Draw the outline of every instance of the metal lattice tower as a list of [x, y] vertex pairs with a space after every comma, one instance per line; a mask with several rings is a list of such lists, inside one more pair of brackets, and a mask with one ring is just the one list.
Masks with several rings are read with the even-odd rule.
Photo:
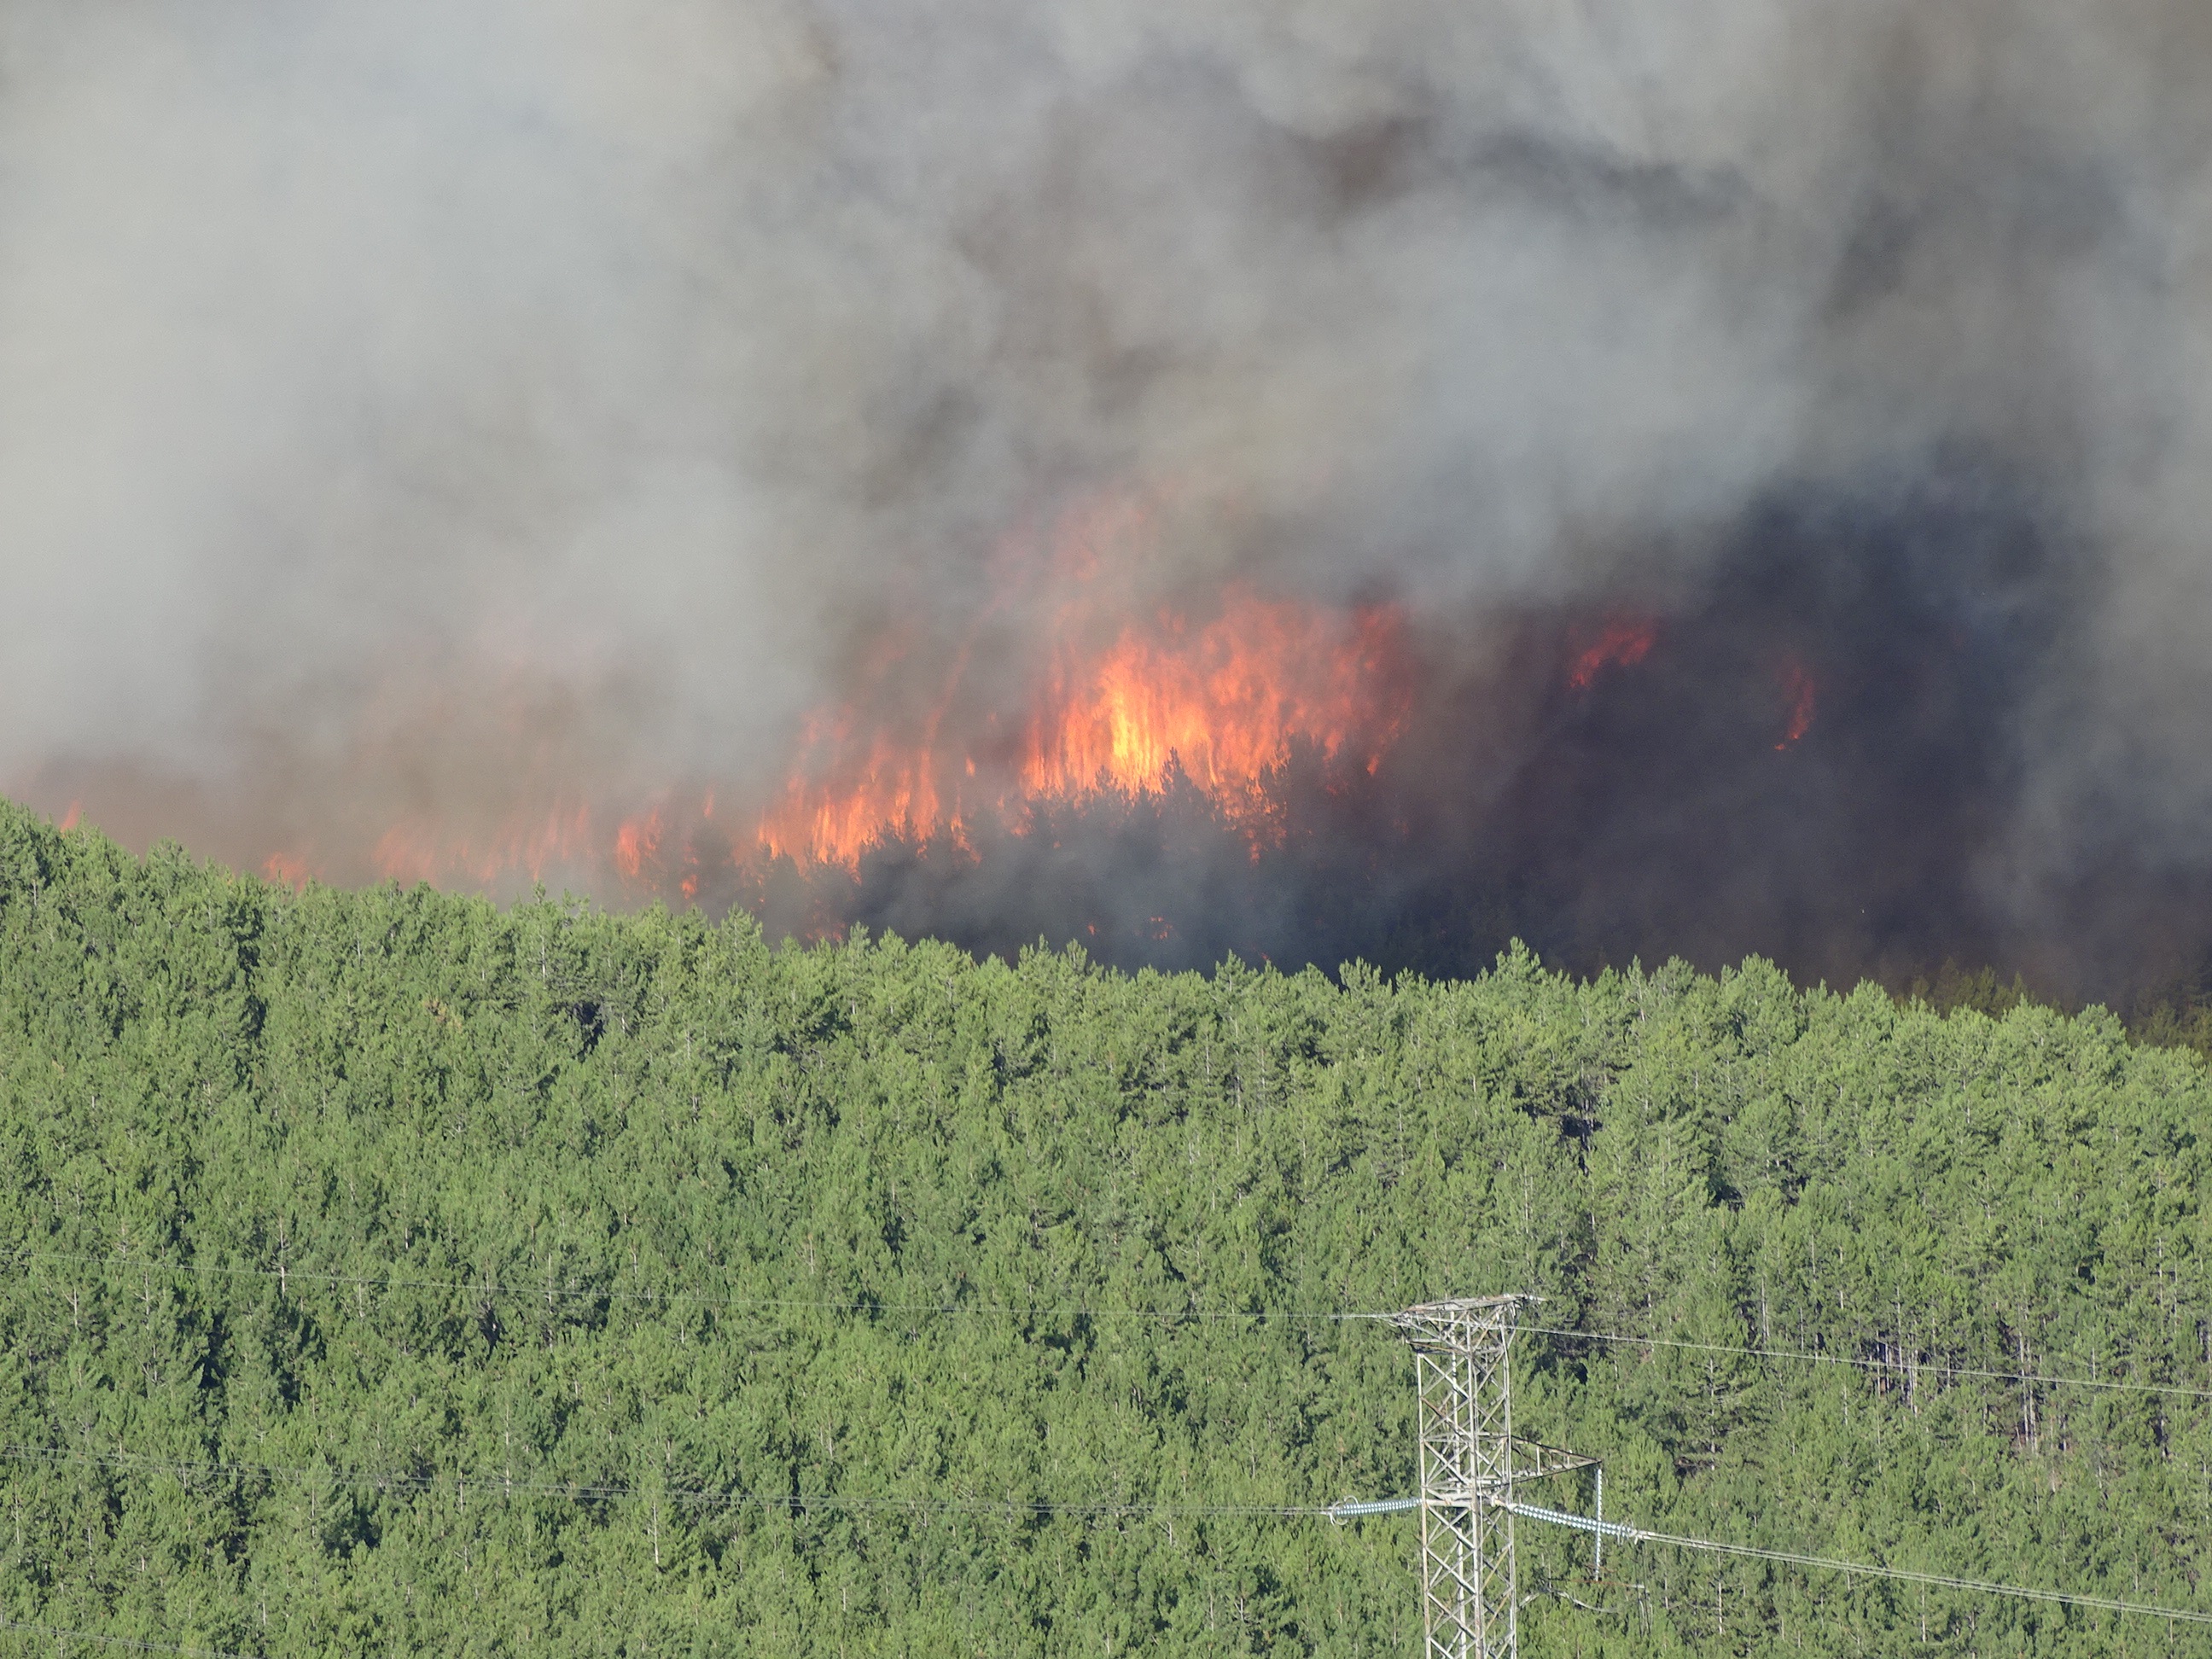
[[1427, 1659], [1512, 1659], [1517, 1653], [1518, 1590], [1513, 1515], [1497, 1502], [1512, 1499], [1515, 1479], [1549, 1473], [1540, 1450], [1534, 1468], [1516, 1472], [1508, 1357], [1520, 1310], [1538, 1297], [1517, 1293], [1423, 1304], [1389, 1317], [1413, 1349], [1417, 1362], [1421, 1576]]

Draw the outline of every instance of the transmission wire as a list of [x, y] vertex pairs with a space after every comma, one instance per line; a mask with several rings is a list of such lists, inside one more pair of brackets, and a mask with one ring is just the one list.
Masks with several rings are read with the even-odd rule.
[[[165, 1261], [159, 1257], [16, 1251], [0, 1255], [0, 1261], [146, 1268], [180, 1274], [207, 1274], [375, 1289], [416, 1289], [526, 1300], [609, 1300], [639, 1304], [963, 1317], [1130, 1319], [1161, 1323], [1305, 1322], [1341, 1323], [1391, 1319], [1388, 1312], [1306, 1310], [1226, 1310], [1092, 1307], [1082, 1304], [1022, 1307], [984, 1304], [881, 1302], [859, 1299], [732, 1297], [683, 1291], [625, 1291], [609, 1287], [523, 1285], [489, 1280], [421, 1279]], [[1870, 1373], [1923, 1371], [1939, 1376], [2212, 1400], [2212, 1388], [2003, 1370], [1927, 1362], [1912, 1364], [1824, 1352], [1522, 1324], [1518, 1332], [1618, 1346], [1656, 1347], [1854, 1369]]]
[[1654, 1543], [1691, 1551], [1710, 1553], [1963, 1591], [2200, 1624], [2212, 1624], [2212, 1612], [2177, 1608], [2076, 1593], [2015, 1585], [1819, 1556], [1808, 1553], [1673, 1534], [1501, 1499], [1496, 1507], [1519, 1516], [1632, 1542]]
[[1998, 1370], [1926, 1362], [1906, 1363], [1808, 1351], [1707, 1343], [1682, 1340], [1521, 1325], [1517, 1332], [1630, 1346], [1651, 1346], [1850, 1368], [1873, 1372], [1923, 1371], [1946, 1376], [2169, 1395], [2197, 1399], [2212, 1399], [2212, 1389], [2117, 1379], [2103, 1379]]
[[[579, 1498], [691, 1502], [710, 1506], [947, 1513], [1137, 1517], [1156, 1515], [1334, 1519], [1420, 1507], [1418, 1498], [1333, 1505], [1070, 1504], [1036, 1501], [954, 1501], [717, 1492], [701, 1490], [659, 1491], [531, 1481], [490, 1475], [475, 1482], [485, 1493], [523, 1492]], [[1961, 1591], [2184, 1622], [2212, 1625], [2212, 1613], [2019, 1585], [1672, 1534], [1499, 1498], [1495, 1506], [1517, 1516], [1631, 1541]], [[326, 1482], [331, 1485], [426, 1490], [447, 1481], [465, 1491], [467, 1477], [336, 1472], [251, 1463], [171, 1462], [128, 1455], [82, 1454], [57, 1448], [0, 1447], [0, 1455], [21, 1461], [66, 1462], [184, 1474], [246, 1473]], [[106, 1637], [0, 1620], [0, 1629], [68, 1636], [139, 1650], [228, 1659], [251, 1659], [232, 1652]]]

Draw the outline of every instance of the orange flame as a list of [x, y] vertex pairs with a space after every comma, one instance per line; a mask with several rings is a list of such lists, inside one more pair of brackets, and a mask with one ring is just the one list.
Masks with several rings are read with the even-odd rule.
[[617, 831], [614, 860], [624, 874], [634, 878], [639, 876], [643, 867], [657, 855], [662, 837], [661, 813], [657, 806], [641, 817], [624, 822]]
[[[935, 779], [938, 760], [927, 743], [915, 749], [902, 749], [887, 732], [877, 732], [868, 739], [866, 755], [848, 776], [822, 783], [796, 774], [787, 786], [783, 803], [762, 819], [758, 842], [769, 856], [788, 856], [803, 865], [811, 862], [857, 866], [862, 852], [879, 842], [902, 836], [924, 838], [940, 827], [957, 836], [963, 824], [957, 809], [942, 815]], [[848, 710], [833, 723], [811, 722], [805, 746], [814, 752], [845, 750], [853, 741], [853, 716]]]
[[1609, 667], [1632, 667], [1642, 662], [1656, 644], [1657, 624], [1650, 617], [1616, 617], [1607, 622], [1596, 640], [1577, 652], [1566, 682], [1570, 690], [1588, 691], [1602, 671]]
[[[896, 842], [969, 848], [971, 827], [988, 819], [1025, 834], [1042, 805], [1163, 794], [1181, 777], [1258, 851], [1284, 833], [1277, 771], [1297, 756], [1316, 761], [1329, 787], [1352, 767], [1374, 772], [1402, 726], [1410, 697], [1399, 666], [1402, 618], [1393, 607], [1339, 610], [1267, 598], [1232, 584], [1194, 617], [1168, 608], [1146, 615], [1131, 599], [1156, 569], [1160, 511], [1181, 498], [1170, 489], [1107, 489], [1007, 534], [991, 568], [996, 593], [947, 663], [937, 667], [902, 629], [877, 641], [863, 685], [845, 705], [817, 712], [804, 726], [787, 780], [748, 841], [715, 825], [716, 794], [665, 792], [610, 810], [542, 764], [536, 801], [507, 818], [459, 831], [419, 811], [390, 823], [368, 856], [384, 878], [484, 889], [573, 872], [696, 900], [720, 871], [741, 890], [766, 878], [769, 860], [857, 872], [868, 849]], [[268, 862], [270, 878], [297, 884], [313, 866], [287, 852]], [[970, 677], [971, 657], [1003, 667], [1012, 653], [1012, 676]]]
[[410, 820], [394, 824], [379, 840], [371, 857], [381, 875], [405, 884], [457, 878], [488, 887], [504, 875], [519, 871], [536, 878], [550, 868], [582, 861], [596, 856], [588, 809], [580, 805], [573, 808], [556, 807], [540, 821], [511, 824], [483, 841], [452, 840], [428, 823]]
[[945, 708], [933, 709], [917, 741], [903, 744], [880, 729], [863, 736], [852, 710], [814, 724], [806, 748], [829, 763], [800, 769], [758, 830], [758, 842], [769, 855], [855, 870], [868, 848], [902, 836], [924, 842], [941, 835], [961, 845], [973, 813], [988, 810], [1018, 830], [1029, 803], [1078, 802], [1110, 792], [1131, 799], [1164, 790], [1178, 769], [1228, 821], [1259, 838], [1270, 809], [1268, 779], [1303, 743], [1327, 763], [1355, 763], [1371, 771], [1395, 736], [1404, 712], [1389, 671], [1400, 624], [1395, 611], [1371, 608], [1345, 616], [1233, 587], [1215, 619], [1197, 629], [1175, 611], [1126, 625], [1104, 650], [1083, 648], [1084, 607], [1073, 606], [1060, 617], [1060, 636], [1013, 758], [947, 746], [939, 739]]
[[264, 874], [271, 883], [289, 887], [297, 891], [303, 889], [310, 878], [311, 871], [307, 860], [300, 854], [280, 851], [270, 855], [264, 862]]
[[1358, 613], [1349, 631], [1309, 606], [1265, 600], [1233, 590], [1221, 617], [1193, 635], [1180, 617], [1164, 614], [1152, 630], [1128, 628], [1100, 659], [1086, 664], [1065, 653], [1055, 665], [1050, 695], [1029, 726], [1021, 771], [1024, 788], [1033, 795], [1074, 799], [1109, 787], [1130, 796], [1160, 790], [1176, 764], [1232, 818], [1244, 817], [1257, 803], [1267, 773], [1287, 759], [1293, 741], [1304, 740], [1331, 762], [1363, 731], [1373, 738], [1363, 760], [1371, 765], [1395, 732], [1395, 720], [1377, 706], [1375, 695], [1395, 628], [1395, 616], [1380, 611]]

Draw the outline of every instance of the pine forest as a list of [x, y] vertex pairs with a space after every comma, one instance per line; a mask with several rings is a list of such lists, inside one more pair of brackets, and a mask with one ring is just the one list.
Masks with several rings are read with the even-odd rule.
[[[506, 908], [422, 887], [291, 890], [160, 848], [146, 857], [0, 805], [1, 1412], [0, 1651], [357, 1655], [1415, 1655], [1422, 1640], [1411, 1516], [1331, 1519], [1328, 1506], [1413, 1489], [1413, 1361], [1378, 1314], [1438, 1296], [1540, 1293], [1513, 1351], [1516, 1429], [1604, 1458], [1607, 1515], [1668, 1534], [2212, 1614], [2212, 1305], [2202, 1190], [2212, 1087], [2197, 1054], [2134, 1042], [2107, 1012], [1943, 1012], [1875, 988], [1802, 989], [1757, 959], [1711, 978], [1676, 963], [1571, 980], [1516, 949], [1465, 983], [1227, 963], [1211, 974], [1123, 974], [1042, 947], [1010, 963], [887, 937], [777, 945], [744, 915], [614, 915], [543, 896]], [[1522, 1645], [1533, 1655], [2212, 1654], [2212, 1626], [1635, 1543], [1522, 1528]], [[1583, 1511], [1595, 1495], [1577, 1473], [1545, 1500]]]

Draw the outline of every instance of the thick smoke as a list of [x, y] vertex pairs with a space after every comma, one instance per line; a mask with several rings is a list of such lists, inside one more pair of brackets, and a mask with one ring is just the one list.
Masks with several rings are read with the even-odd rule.
[[[2071, 992], [2185, 968], [2208, 917], [2212, 314], [2206, 254], [2212, 12], [2182, 0], [1913, 3], [1160, 0], [909, 7], [761, 0], [409, 0], [299, 4], [13, 0], [0, 18], [0, 788], [143, 841], [168, 834], [251, 865], [280, 854], [339, 879], [374, 875], [395, 826], [483, 851], [513, 828], [697, 783], [746, 811], [769, 799], [807, 710], [851, 694], [889, 637], [923, 685], [999, 606], [979, 684], [1017, 681], [1025, 593], [1006, 564], [1029, 526], [1116, 491], [1148, 502], [1148, 550], [1119, 574], [1133, 606], [1237, 580], [1327, 603], [1391, 600], [1410, 617], [1427, 695], [1374, 799], [1316, 807], [1281, 861], [1224, 865], [1164, 801], [1148, 824], [1080, 827], [957, 870], [888, 857], [841, 915], [985, 939], [1145, 932], [1177, 906], [1182, 945], [1457, 962], [1517, 928], [1579, 958], [1769, 949], [1806, 972], [1899, 971], [1952, 954], [1999, 959]], [[1557, 671], [1581, 627], [1626, 608], [1662, 619], [1643, 679], [1563, 701]], [[1778, 662], [1803, 659], [1821, 685], [1815, 735], [1778, 758], [1767, 735]]]

